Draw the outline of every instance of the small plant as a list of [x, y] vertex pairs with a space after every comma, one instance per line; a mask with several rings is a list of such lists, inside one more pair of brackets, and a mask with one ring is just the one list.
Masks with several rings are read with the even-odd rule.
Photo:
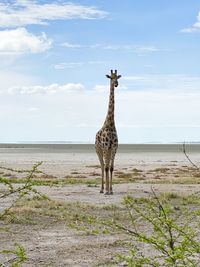
[[[16, 243], [14, 249], [8, 249], [0, 250], [0, 253], [6, 254], [6, 255], [11, 258], [6, 262], [6, 264], [12, 264], [9, 266], [16, 267], [20, 267], [21, 263], [23, 263], [27, 258], [26, 253], [24, 247], [19, 244]], [[0, 267], [8, 266], [4, 264], [5, 263], [0, 263]], [[10, 255], [14, 256], [15, 257], [10, 257]]]
[[199, 167], [191, 160], [186, 151], [186, 146], [184, 141], [183, 146], [183, 152], [187, 159], [195, 169], [199, 171]]
[[[36, 173], [43, 173], [38, 170], [38, 168], [42, 163], [41, 161], [33, 166], [31, 170], [14, 170], [10, 168], [0, 167], [2, 168], [10, 171], [22, 173], [27, 173], [27, 175], [25, 179], [24, 178], [24, 182], [25, 183], [20, 186], [14, 186], [11, 179], [7, 177], [0, 177], [0, 183], [2, 183], [6, 188], [3, 194], [1, 196], [0, 194], [0, 199], [5, 199], [13, 195], [13, 199], [9, 206], [0, 212], [0, 220], [2, 220], [7, 216], [14, 216], [12, 212], [12, 210], [23, 197], [30, 194], [33, 196], [41, 197], [43, 198], [47, 198], [33, 187], [34, 185], [32, 181], [32, 180]], [[21, 244], [15, 243], [13, 249], [2, 249], [0, 250], [0, 254], [4, 254], [6, 259], [6, 261], [2, 263], [0, 263], [0, 267], [8, 266], [8, 264], [12, 267], [19, 267], [27, 258], [26, 254], [25, 249]]]
[[[9, 211], [22, 197], [31, 193], [44, 197], [41, 193], [34, 188], [33, 187], [34, 184], [33, 184], [32, 180], [35, 174], [35, 173], [39, 172], [38, 169], [38, 168], [42, 163], [43, 162], [36, 163], [38, 164], [33, 165], [32, 169], [28, 171], [18, 171], [21, 172], [28, 172], [26, 179], [24, 180], [24, 184], [18, 187], [14, 187], [12, 182], [13, 181], [8, 178], [2, 177], [0, 177], [0, 183], [4, 184], [5, 185], [7, 189], [4, 194], [0, 195], [0, 199], [3, 199], [9, 196], [14, 195], [16, 196], [13, 201], [8, 208], [7, 208], [0, 213], [0, 219], [2, 219]], [[17, 170], [12, 170], [15, 171]]]
[[[199, 216], [198, 212], [187, 214], [185, 209], [184, 212], [184, 217], [179, 208], [177, 209], [175, 214], [175, 207], [166, 202], [162, 204], [152, 187], [154, 198], [144, 202], [142, 205], [138, 205], [137, 201], [129, 196], [124, 199], [124, 203], [129, 215], [131, 225], [125, 226], [114, 221], [115, 227], [128, 234], [133, 240], [133, 245], [129, 256], [119, 255], [119, 261], [124, 262], [130, 267], [151, 266], [175, 267], [188, 266], [200, 266], [200, 244], [198, 240], [199, 228], [198, 220], [195, 222], [194, 218]], [[151, 249], [152, 253], [148, 253], [149, 249]]]

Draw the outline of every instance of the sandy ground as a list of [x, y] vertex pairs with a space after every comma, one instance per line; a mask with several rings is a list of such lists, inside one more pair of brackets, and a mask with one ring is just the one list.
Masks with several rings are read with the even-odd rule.
[[[8, 148], [0, 146], [0, 166], [3, 166], [21, 169], [28, 169], [34, 164], [41, 161], [43, 162], [41, 169], [42, 170], [49, 174], [55, 175], [57, 177], [65, 177], [75, 171], [79, 172], [83, 175], [88, 174], [95, 170], [99, 163], [93, 144], [91, 145], [74, 149], [73, 147], [65, 149], [48, 147], [25, 147], [21, 146], [20, 148], [14, 146], [14, 145]], [[154, 145], [152, 148], [140, 149], [134, 150], [135, 148], [128, 149], [128, 145], [124, 148], [120, 148], [115, 159], [115, 171], [128, 170], [135, 168], [143, 170], [149, 170], [161, 167], [181, 167], [185, 165], [190, 166], [182, 150], [182, 144], [171, 148], [164, 147], [154, 149]], [[200, 162], [200, 145], [196, 149], [188, 147], [188, 152], [192, 160], [198, 165]]]
[[[48, 222], [46, 227], [41, 229], [36, 225], [20, 225], [14, 224], [12, 227], [12, 234], [4, 233], [0, 233], [1, 237], [1, 245], [10, 246], [12, 242], [18, 242], [24, 245], [27, 249], [28, 259], [22, 266], [78, 266], [110, 266], [99, 264], [108, 260], [112, 260], [117, 252], [122, 252], [128, 250], [117, 244], [123, 237], [110, 234], [106, 235], [92, 235], [82, 236], [74, 230], [70, 229], [63, 223], [55, 223], [52, 225]], [[115, 162], [115, 177], [119, 172], [128, 173], [135, 168], [141, 171], [143, 179], [137, 182], [131, 183], [126, 182], [114, 185], [114, 195], [108, 196], [99, 193], [99, 186], [90, 187], [84, 184], [76, 185], [67, 185], [58, 187], [38, 186], [37, 189], [48, 196], [52, 199], [72, 203], [77, 202], [95, 205], [101, 207], [113, 204], [121, 206], [124, 196], [129, 195], [136, 197], [149, 197], [151, 194], [151, 183], [145, 183], [146, 179], [153, 179], [157, 175], [158, 180], [153, 184], [155, 191], [160, 192], [173, 192], [182, 195], [188, 195], [200, 191], [200, 184], [160, 184], [159, 179], [165, 176], [169, 178], [175, 173], [178, 177], [178, 173], [181, 169], [190, 171], [190, 165], [181, 151], [171, 153], [169, 152], [125, 153], [118, 153]], [[67, 153], [63, 151], [47, 153], [47, 151], [19, 150], [0, 148], [0, 166], [10, 167], [20, 169], [25, 169], [29, 168], [35, 163], [39, 161], [44, 161], [40, 169], [59, 178], [70, 175], [74, 172], [85, 177], [94, 177], [90, 174], [95, 172], [100, 178], [100, 172], [98, 160], [94, 152], [85, 153], [73, 152]], [[12, 198], [1, 199], [1, 210], [8, 206]], [[197, 152], [190, 155], [194, 162], [198, 164], [200, 161], [200, 156]], [[154, 172], [159, 168], [168, 170], [165, 172]], [[5, 189], [0, 185], [0, 195]], [[0, 258], [0, 262], [5, 259]], [[4, 266], [11, 266], [8, 264]], [[112, 266], [118, 266], [113, 264]]]

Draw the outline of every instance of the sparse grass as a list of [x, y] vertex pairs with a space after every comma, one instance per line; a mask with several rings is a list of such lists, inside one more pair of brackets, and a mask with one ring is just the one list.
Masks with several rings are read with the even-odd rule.
[[170, 168], [172, 169], [166, 168], [158, 168], [151, 170], [146, 173], [145, 183], [149, 183], [156, 184], [156, 183], [163, 184], [199, 184], [200, 182], [200, 173], [195, 168], [186, 166], [185, 167], [179, 168]]
[[192, 205], [190, 204], [195, 205], [200, 205], [200, 196], [197, 192], [197, 194], [192, 194], [188, 196], [186, 196], [182, 198], [183, 202], [183, 205]]
[[[78, 202], [64, 202], [52, 200], [38, 196], [33, 197], [27, 197], [17, 203], [4, 217], [4, 222], [6, 226], [1, 226], [2, 231], [7, 232], [11, 229], [12, 225], [17, 225], [18, 229], [26, 225], [34, 225], [43, 229], [48, 225], [53, 225], [57, 223], [62, 223], [68, 227], [78, 231], [79, 235], [88, 236], [93, 235], [97, 236], [108, 235], [114, 235], [122, 237], [121, 247], [125, 247], [126, 242], [119, 228], [113, 227], [116, 222], [127, 226], [128, 228], [131, 224], [129, 215], [125, 206], [112, 204], [100, 207], [93, 205], [85, 204]], [[180, 169], [157, 168], [155, 172], [152, 171], [153, 176], [151, 183], [155, 182], [155, 178], [159, 180], [159, 183], [186, 183], [191, 184], [200, 182], [199, 173], [194, 168]], [[192, 211], [196, 210], [196, 213], [199, 217], [200, 211], [199, 207], [200, 202], [200, 198], [199, 194], [194, 194], [186, 197], [173, 192], [165, 193], [159, 195], [160, 200], [167, 205], [169, 204], [174, 206], [173, 213], [174, 217], [181, 214], [181, 218], [184, 223], [184, 208], [188, 208]], [[50, 175], [33, 176], [31, 181], [33, 185], [63, 186], [69, 184], [86, 184], [90, 187], [96, 187], [101, 182], [101, 178], [89, 179], [80, 175], [79, 177], [70, 176], [60, 179]], [[120, 171], [116, 171], [114, 177], [114, 183], [133, 182], [144, 179], [144, 171], [133, 169], [126, 172]], [[151, 200], [150, 196], [149, 198], [135, 198], [134, 203], [142, 210]], [[115, 266], [117, 263], [114, 257], [111, 259], [105, 259], [105, 261], [98, 264], [97, 266]], [[13, 183], [25, 184], [25, 178], [16, 178], [11, 176], [6, 178]], [[142, 226], [146, 230], [144, 221], [140, 221]], [[74, 171], [75, 175], [80, 173]], [[134, 244], [129, 244], [129, 247]]]
[[115, 204], [109, 204], [111, 205], [107, 205], [103, 206], [104, 211], [105, 210], [115, 211], [120, 208], [118, 207], [120, 206], [118, 206]]
[[98, 187], [100, 185], [94, 184], [89, 184], [86, 186], [91, 187]]
[[76, 174], [74, 175], [80, 174], [78, 171], [72, 171], [71, 174], [73, 175]]
[[127, 217], [124, 212], [123, 208], [113, 204], [111, 205], [101, 207], [93, 205], [85, 204], [78, 202], [64, 202], [47, 199], [37, 197], [31, 198], [29, 197], [20, 201], [5, 215], [3, 219], [7, 226], [14, 224], [23, 225], [37, 225], [41, 228], [45, 227], [46, 224], [53, 224], [59, 222], [63, 222], [67, 226], [74, 229], [79, 231], [81, 235], [99, 235], [101, 234], [106, 235], [112, 233], [111, 229], [105, 226], [103, 222], [110, 221], [111, 219], [123, 221], [126, 221]]
[[11, 173], [4, 173], [3, 176], [6, 177], [13, 177], [13, 174]]
[[[11, 196], [16, 195], [15, 196], [7, 207], [2, 209], [0, 213], [0, 222], [6, 220], [9, 216], [10, 222], [16, 222], [17, 224], [18, 220], [16, 220], [17, 214], [12, 211], [13, 209], [17, 207], [18, 202], [22, 201], [22, 200], [26, 195], [31, 194], [35, 196], [39, 197], [43, 199], [48, 199], [33, 187], [32, 180], [36, 172], [37, 173], [42, 173], [37, 169], [43, 162], [38, 162], [29, 170], [23, 171], [13, 170], [9, 168], [1, 167], [2, 168], [10, 171], [22, 173], [23, 172], [27, 173], [27, 175], [24, 184], [15, 188], [10, 180], [11, 175], [3, 176], [5, 177], [0, 177], [0, 181], [7, 189], [0, 195], [0, 199], [6, 199]], [[5, 260], [4, 262], [0, 263], [0, 266], [4, 267], [9, 265], [13, 267], [20, 267], [22, 263], [26, 261], [27, 257], [25, 248], [20, 244], [16, 243], [12, 244], [12, 248], [1, 249], [0, 254], [4, 256]], [[4, 233], [8, 232], [5, 229]], [[4, 229], [2, 226], [1, 229]]]
[[[159, 180], [158, 177], [156, 179], [158, 179], [160, 184], [180, 184], [184, 185], [185, 183], [185, 185], [196, 184], [200, 184], [200, 179], [198, 179], [194, 177], [183, 177], [177, 176], [179, 177], [175, 176], [177, 177], [169, 177], [165, 178], [165, 179], [160, 177]], [[153, 179], [149, 179], [145, 180], [145, 183], [152, 184], [156, 184], [158, 183], [155, 179], [155, 178], [151, 178]]]
[[[57, 201], [45, 198], [38, 196], [32, 197], [34, 198], [29, 197], [18, 202], [10, 211], [5, 217], [5, 221], [12, 223], [29, 223], [39, 217], [39, 223], [41, 223], [41, 217], [52, 218], [58, 220], [63, 221], [67, 224], [73, 225], [74, 222], [76, 225], [84, 223], [91, 225], [92, 224], [97, 224], [102, 221], [116, 217], [121, 221], [125, 222], [127, 219], [126, 212], [125, 208], [121, 205], [112, 204], [103, 206], [99, 206], [77, 202], [67, 202]], [[162, 193], [158, 196], [163, 202], [167, 203], [176, 204], [178, 199], [180, 204], [184, 207], [187, 203], [195, 206], [200, 204], [200, 194], [194, 194], [187, 196], [182, 196], [178, 194], [173, 192], [168, 193]], [[141, 197], [139, 198], [134, 198], [134, 202], [139, 206], [143, 205], [149, 202], [149, 198]], [[9, 218], [14, 218], [14, 220], [9, 220]], [[37, 223], [37, 220], [34, 222]]]
[[44, 229], [47, 225], [51, 225], [59, 223], [62, 223], [69, 228], [71, 228], [79, 232], [79, 234], [84, 236], [93, 235], [106, 235], [110, 234], [110, 229], [107, 229], [102, 223], [102, 219], [106, 220], [110, 211], [104, 210], [98, 207], [92, 205], [82, 204], [78, 202], [71, 203], [67, 203], [45, 199], [26, 199], [26, 201], [20, 202], [7, 213], [4, 217], [4, 221], [6, 225], [34, 225]]
[[174, 192], [168, 192], [160, 194], [160, 199], [163, 200], [163, 199], [167, 200], [176, 199], [180, 198], [180, 195]]
[[100, 170], [101, 166], [99, 165], [86, 165], [87, 168], [99, 168]]
[[131, 170], [132, 172], [137, 173], [142, 173], [143, 171], [139, 169], [135, 168]]
[[200, 178], [200, 172], [195, 172], [194, 174], [193, 172], [193, 177], [198, 178]]
[[100, 176], [100, 174], [96, 172], [92, 172], [88, 175], [90, 176], [94, 176], [92, 177], [96, 176]]
[[11, 232], [11, 228], [7, 226], [3, 226], [5, 227], [0, 227], [0, 232], [9, 232], [7, 233]]
[[144, 174], [143, 176], [142, 171], [136, 169], [132, 169], [134, 170], [128, 172], [120, 171], [116, 171], [115, 173], [115, 177], [113, 178], [117, 178], [113, 180], [114, 183], [118, 183], [125, 182], [123, 183], [129, 182], [133, 182], [140, 181], [145, 179]]
[[115, 259], [107, 259], [103, 260], [100, 262], [94, 265], [93, 267], [110, 267], [117, 266], [117, 262], [118, 263]]
[[[61, 179], [52, 177], [53, 178], [41, 177], [33, 178], [32, 181], [32, 185], [35, 186], [62, 186], [70, 184], [84, 184], [88, 185], [91, 184], [91, 185], [95, 184], [100, 183], [100, 179], [88, 179], [82, 176], [78, 177], [67, 176], [67, 177]], [[19, 178], [13, 177], [8, 180], [13, 184], [23, 184], [26, 182], [26, 178]], [[1, 184], [1, 179], [0, 182]]]
[[[26, 252], [24, 248], [24, 247], [19, 244], [15, 243], [14, 246], [16, 246], [12, 249], [8, 249], [0, 250], [0, 253], [2, 253], [6, 255], [10, 258], [9, 262], [10, 264], [9, 266], [15, 267], [20, 267], [22, 262], [26, 261], [27, 257]], [[0, 263], [0, 266], [5, 267], [3, 266], [8, 266], [6, 263], [6, 265]]]
[[[77, 175], [68, 175], [63, 178], [64, 179], [69, 179], [73, 178], [78, 179], [76, 178], [83, 179], [88, 178], [84, 175], [80, 174], [75, 174]], [[57, 179], [59, 179], [58, 177]]]
[[[123, 247], [129, 250], [131, 246], [126, 243], [131, 241], [122, 234], [120, 229], [112, 226], [117, 222], [117, 224], [122, 224], [128, 227], [131, 225], [130, 217], [125, 206], [113, 204], [104, 206], [100, 206], [85, 204], [78, 202], [63, 202], [43, 198], [39, 196], [27, 197], [16, 204], [4, 218], [5, 225], [9, 227], [14, 224], [21, 225], [34, 225], [43, 229], [48, 225], [53, 225], [59, 223], [59, 225], [63, 223], [68, 227], [77, 231], [83, 237], [95, 235], [95, 236], [110, 235], [121, 237], [121, 244], [115, 244], [116, 247]], [[164, 203], [172, 205], [177, 205], [177, 200], [181, 209], [173, 209], [174, 217], [178, 214], [182, 214], [184, 219], [184, 209], [185, 205], [190, 205], [190, 210], [199, 210], [200, 198], [199, 194], [184, 197], [172, 192], [161, 194], [158, 196]], [[135, 205], [143, 211], [143, 207], [148, 204], [151, 198], [146, 198], [134, 198]], [[113, 254], [112, 259], [105, 259], [105, 262], [99, 262], [96, 266], [111, 266], [117, 264], [116, 259]], [[144, 223], [142, 223], [142, 227], [146, 227]]]
[[126, 172], [120, 174], [119, 173], [118, 178], [123, 178], [125, 180], [129, 180], [133, 178], [133, 173], [124, 173]]
[[161, 168], [157, 168], [152, 171], [157, 172], [165, 173], [171, 170], [169, 168], [165, 168], [163, 167]]
[[[126, 183], [135, 183], [133, 182], [142, 183], [148, 183], [157, 184], [155, 183], [163, 184], [167, 183], [178, 184], [200, 184], [200, 173], [195, 169], [191, 167], [177, 168], [166, 168], [162, 167], [151, 170], [147, 171], [146, 172], [136, 168], [128, 171], [115, 171], [114, 174], [113, 184]], [[62, 178], [58, 178], [51, 175], [46, 175], [44, 174], [39, 176], [35, 174], [32, 179], [33, 185], [40, 186], [62, 186], [70, 184], [81, 184], [92, 185], [96, 186], [96, 185], [101, 183], [101, 174], [94, 171], [88, 174], [88, 177], [83, 175], [76, 171], [72, 171], [73, 175], [69, 175]], [[26, 178], [19, 178], [12, 176], [10, 175], [4, 178], [9, 178], [9, 182], [16, 184], [22, 184], [26, 182]]]

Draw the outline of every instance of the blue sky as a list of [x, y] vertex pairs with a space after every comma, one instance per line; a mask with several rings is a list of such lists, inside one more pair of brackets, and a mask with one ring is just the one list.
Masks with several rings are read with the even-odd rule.
[[81, 1], [44, 1], [14, 0], [12, 1], [0, 1], [0, 120], [1, 127], [0, 136], [0, 142], [35, 141], [73, 141], [94, 142], [95, 134], [102, 125], [107, 111], [109, 88], [109, 82], [105, 76], [112, 69], [118, 69], [118, 73], [122, 75], [119, 86], [116, 90], [116, 123], [120, 143], [131, 143], [200, 141], [200, 72], [199, 63], [200, 55], [199, 51], [200, 43], [200, 3], [196, 0], [161, 1], [157, 0], [129, 0], [119, 1], [113, 0]]

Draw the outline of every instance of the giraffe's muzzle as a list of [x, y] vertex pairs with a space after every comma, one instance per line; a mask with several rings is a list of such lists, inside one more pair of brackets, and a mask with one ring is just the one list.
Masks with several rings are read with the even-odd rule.
[[118, 87], [118, 81], [115, 81], [114, 83], [114, 87]]

